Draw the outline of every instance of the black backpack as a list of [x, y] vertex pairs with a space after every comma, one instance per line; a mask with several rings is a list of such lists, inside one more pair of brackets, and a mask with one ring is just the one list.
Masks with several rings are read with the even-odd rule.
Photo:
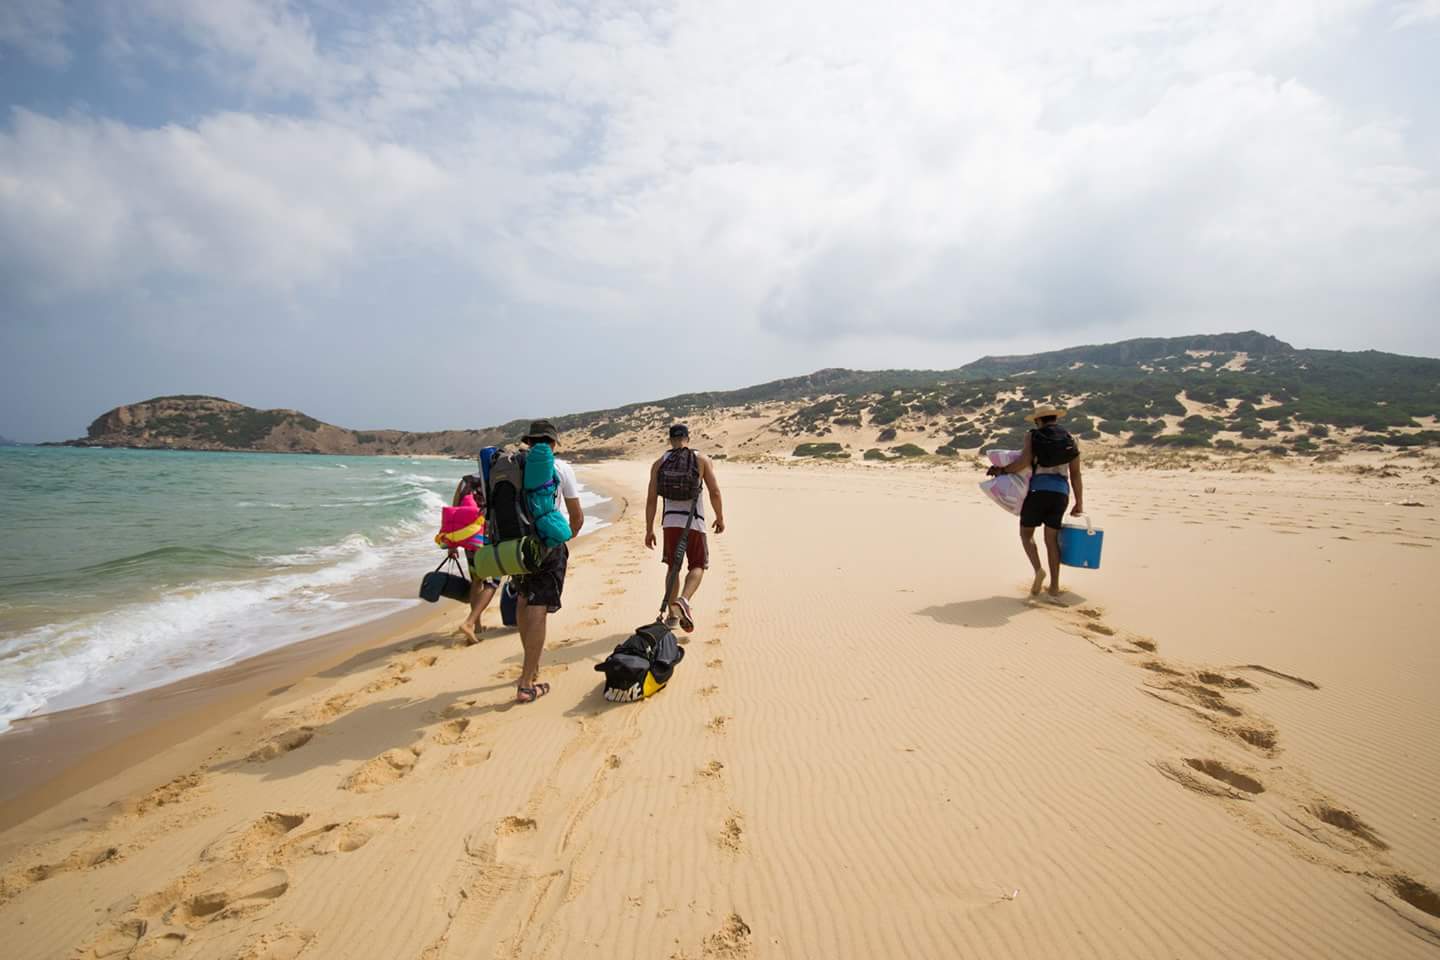
[[668, 452], [661, 461], [657, 478], [657, 492], [664, 498], [675, 501], [688, 501], [697, 499], [701, 489], [701, 473], [699, 457], [691, 448], [685, 447]]
[[1067, 431], [1055, 424], [1048, 424], [1043, 427], [1031, 430], [1030, 434], [1035, 462], [1042, 467], [1052, 467], [1068, 464], [1079, 456], [1078, 446], [1073, 438]]
[[494, 454], [485, 486], [486, 538], [492, 545], [535, 535], [535, 527], [526, 505], [524, 493], [524, 470], [526, 459], [526, 450], [502, 450]]
[[673, 675], [674, 667], [683, 659], [685, 651], [678, 643], [672, 631], [662, 623], [654, 622], [637, 628], [633, 634], [615, 648], [605, 661], [596, 665], [594, 669], [605, 674], [604, 699], [613, 702], [632, 702], [644, 699], [663, 689]]

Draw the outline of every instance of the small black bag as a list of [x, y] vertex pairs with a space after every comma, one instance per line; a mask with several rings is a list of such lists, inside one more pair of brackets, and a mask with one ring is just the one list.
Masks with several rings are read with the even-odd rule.
[[659, 622], [638, 627], [632, 635], [616, 647], [610, 656], [593, 669], [605, 674], [604, 699], [613, 702], [632, 702], [648, 698], [663, 688], [671, 678], [675, 667], [684, 657], [685, 651], [678, 643], [672, 631]]
[[1053, 467], [1071, 463], [1079, 454], [1078, 447], [1074, 439], [1067, 431], [1055, 424], [1050, 424], [1031, 431], [1032, 451], [1036, 462], [1042, 467]]
[[[461, 602], [469, 602], [472, 583], [463, 574], [463, 568], [456, 556], [447, 555], [435, 570], [423, 576], [418, 596], [427, 602], [435, 603], [442, 596]], [[459, 575], [441, 569], [448, 563], [454, 563]]]

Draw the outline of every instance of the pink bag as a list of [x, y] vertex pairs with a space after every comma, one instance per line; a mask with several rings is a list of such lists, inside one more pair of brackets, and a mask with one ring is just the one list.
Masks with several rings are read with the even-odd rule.
[[[979, 486], [993, 501], [1010, 513], [1018, 516], [1021, 512], [1021, 507], [1029, 489], [1030, 470], [1028, 468], [1020, 473], [1005, 474], [982, 481]], [[989, 450], [985, 455], [993, 466], [1005, 466], [1011, 464], [1021, 456], [1022, 451], [1002, 450]]]

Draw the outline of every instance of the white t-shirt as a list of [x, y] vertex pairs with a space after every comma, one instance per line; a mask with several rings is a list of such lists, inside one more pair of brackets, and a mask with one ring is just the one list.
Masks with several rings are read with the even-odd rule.
[[557, 510], [564, 512], [566, 508], [564, 499], [579, 499], [579, 493], [578, 482], [573, 467], [566, 461], [557, 457], [554, 460], [554, 471], [560, 482], [556, 489], [555, 506]]
[[[662, 498], [662, 511], [661, 528], [684, 528], [690, 523], [692, 531], [706, 532], [706, 512], [702, 478], [702, 495], [695, 501], [680, 501]], [[690, 517], [692, 506], [695, 510], [696, 516], [692, 524]]]

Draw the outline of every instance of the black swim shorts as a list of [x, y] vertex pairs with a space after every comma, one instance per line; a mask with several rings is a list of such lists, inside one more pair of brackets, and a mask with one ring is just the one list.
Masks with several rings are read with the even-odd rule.
[[1068, 494], [1053, 491], [1031, 490], [1023, 501], [1019, 524], [1024, 528], [1034, 528], [1042, 525], [1052, 529], [1060, 529], [1070, 500]]
[[517, 596], [525, 600], [527, 605], [546, 607], [551, 614], [561, 609], [561, 597], [568, 564], [568, 545], [562, 545], [549, 551], [539, 569], [533, 573], [512, 578]]

